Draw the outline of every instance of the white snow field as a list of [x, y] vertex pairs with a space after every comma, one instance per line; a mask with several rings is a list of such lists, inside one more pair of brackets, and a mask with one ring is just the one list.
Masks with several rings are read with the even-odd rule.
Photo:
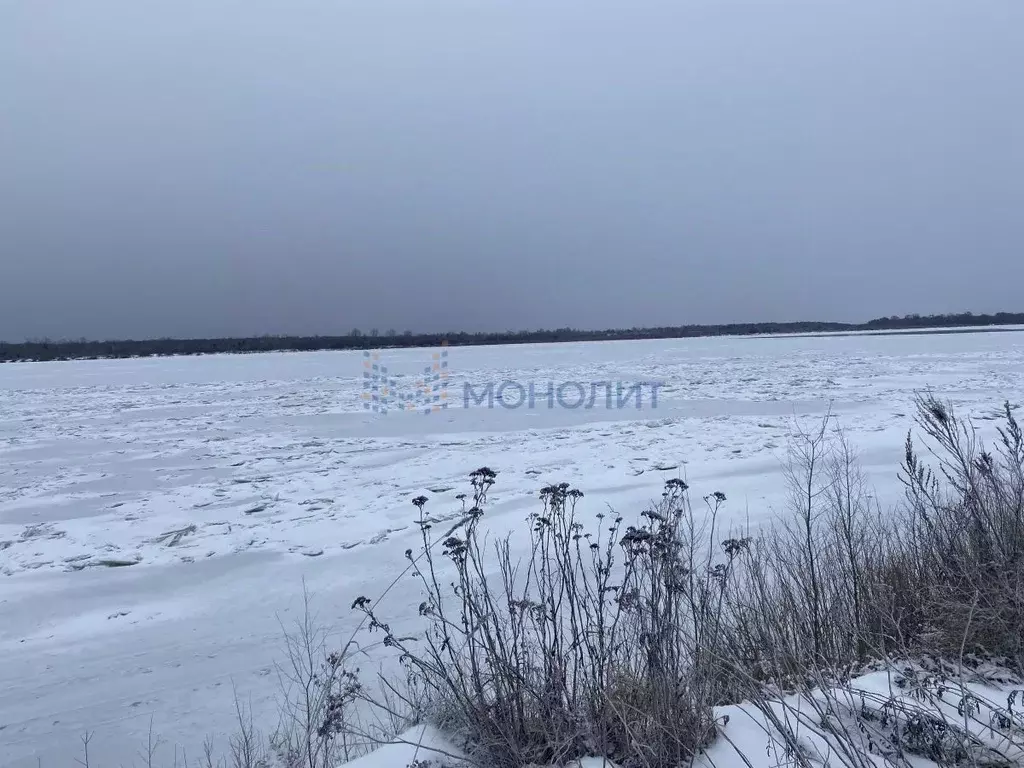
[[[685, 475], [697, 495], [722, 490], [736, 519], [763, 520], [785, 503], [780, 466], [794, 417], [814, 420], [830, 406], [854, 441], [883, 504], [896, 500], [900, 490], [896, 474], [911, 416], [913, 391], [929, 388], [987, 425], [1005, 399], [1020, 400], [1024, 381], [1024, 334], [1011, 332], [970, 334], [704, 339], [449, 349], [451, 407], [437, 413], [364, 411], [361, 353], [331, 352], [13, 364], [0, 366], [0, 766], [70, 766], [89, 730], [93, 765], [131, 764], [151, 728], [168, 742], [158, 754], [170, 765], [174, 741], [195, 757], [207, 733], [224, 742], [233, 720], [233, 690], [251, 704], [261, 729], [276, 723], [274, 662], [281, 659], [281, 622], [293, 622], [301, 607], [304, 579], [321, 617], [343, 637], [357, 624], [351, 600], [379, 594], [404, 566], [403, 551], [418, 544], [411, 498], [425, 493], [436, 516], [453, 512], [470, 471], [485, 464], [499, 472], [487, 518], [494, 533], [520, 528], [542, 485], [564, 479], [585, 491], [584, 515], [615, 507], [629, 518], [660, 494], [665, 478]], [[463, 404], [463, 385], [507, 380], [544, 392], [548, 383], [589, 382], [661, 382], [656, 409], [645, 386], [641, 410], [607, 405], [602, 387], [592, 408], [549, 408], [541, 393], [534, 408]], [[377, 610], [415, 625], [419, 595], [412, 581], [402, 581]], [[384, 351], [380, 361], [407, 383], [429, 363], [431, 350]]]

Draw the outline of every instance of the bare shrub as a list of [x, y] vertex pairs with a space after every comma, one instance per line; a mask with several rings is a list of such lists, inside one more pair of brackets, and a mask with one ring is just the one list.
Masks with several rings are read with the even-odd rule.
[[[588, 755], [604, 755], [626, 766], [678, 766], [709, 742], [716, 730], [710, 709], [719, 689], [717, 657], [702, 650], [712, 648], [733, 561], [747, 545], [745, 540], [731, 540], [721, 549], [707, 546], [690, 504], [682, 480], [668, 481], [661, 502], [643, 513], [640, 524], [622, 529], [623, 519], [599, 514], [590, 528], [580, 521], [576, 504], [583, 494], [563, 483], [541, 490], [542, 510], [529, 516], [530, 546], [525, 558], [513, 559], [508, 537], [489, 547], [479, 525], [496, 474], [484, 467], [470, 475], [474, 494], [460, 521], [439, 538], [455, 579], [443, 587], [440, 564], [429, 554], [435, 540], [423, 497], [416, 498], [426, 560], [415, 569], [427, 596], [419, 609], [429, 626], [424, 638], [397, 638], [375, 613], [366, 597], [353, 604], [370, 617], [370, 628], [384, 632], [384, 644], [399, 649], [404, 662], [422, 679], [432, 694], [435, 720], [464, 736], [484, 764], [504, 766], [557, 763]], [[712, 520], [726, 497], [720, 492], [706, 499]]]
[[[236, 690], [235, 695], [235, 703], [237, 726], [237, 730], [229, 739], [231, 768], [269, 768], [269, 758], [265, 745], [264, 737], [254, 724], [251, 705], [243, 703]], [[152, 763], [147, 761], [147, 768], [151, 767]]]
[[[809, 671], [830, 671], [828, 677], [836, 677], [882, 653], [892, 644], [892, 629], [878, 617], [880, 598], [888, 605], [892, 599], [880, 596], [876, 575], [886, 562], [892, 527], [872, 502], [854, 450], [841, 430], [827, 414], [813, 431], [797, 428], [791, 443], [785, 475], [789, 492], [788, 511], [753, 538], [745, 557], [737, 563], [735, 576], [726, 598], [725, 631], [717, 634], [724, 644], [716, 651], [739, 667], [738, 679], [792, 688]], [[892, 612], [887, 606], [880, 612], [887, 618]]]
[[937, 471], [925, 464], [908, 434], [902, 477], [908, 498], [904, 524], [909, 543], [904, 554], [918, 593], [922, 642], [936, 654], [948, 657], [962, 652], [983, 657], [1003, 657], [1018, 669], [1024, 668], [1024, 436], [1008, 402], [1004, 407], [1004, 424], [998, 428], [999, 440], [993, 453], [982, 444], [972, 423], [956, 417], [952, 406], [928, 395], [918, 398], [918, 423], [929, 440], [928, 449], [937, 462]]
[[[794, 763], [809, 764], [814, 761], [801, 751], [808, 733], [816, 735], [838, 765], [870, 765], [870, 754], [904, 765], [910, 756], [924, 757], [941, 765], [1017, 765], [1021, 759], [1021, 733], [1011, 698], [1004, 706], [989, 701], [965, 683], [978, 667], [995, 664], [1019, 681], [1024, 625], [1021, 554], [1024, 550], [1022, 520], [1024, 441], [1009, 404], [1005, 408], [996, 456], [985, 450], [971, 422], [957, 419], [951, 407], [928, 395], [917, 398], [918, 422], [938, 471], [928, 468], [908, 435], [902, 477], [907, 489], [907, 503], [885, 518], [869, 505], [855, 457], [840, 430], [828, 430], [827, 418], [815, 432], [799, 432], [788, 473], [793, 496], [790, 515], [756, 539], [737, 573], [722, 654], [735, 660], [737, 685], [771, 723]], [[851, 677], [873, 667], [905, 670], [880, 702], [858, 690]], [[902, 690], [921, 665], [934, 667], [929, 684], [915, 685], [911, 702]], [[980, 708], [989, 712], [983, 724], [974, 716]]]
[[358, 745], [352, 743], [355, 726], [353, 710], [362, 690], [356, 671], [348, 667], [353, 648], [351, 641], [339, 652], [329, 652], [327, 645], [327, 632], [319, 622], [312, 608], [310, 596], [304, 585], [302, 614], [293, 627], [282, 627], [287, 659], [277, 669], [281, 692], [279, 724], [271, 739], [272, 749], [285, 768], [328, 768], [359, 754]]

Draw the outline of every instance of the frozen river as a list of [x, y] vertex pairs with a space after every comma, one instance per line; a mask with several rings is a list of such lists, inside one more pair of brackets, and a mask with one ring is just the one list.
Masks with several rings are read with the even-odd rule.
[[[403, 567], [403, 551], [417, 542], [411, 498], [424, 493], [434, 514], [450, 513], [470, 471], [485, 464], [499, 472], [487, 518], [498, 533], [521, 525], [543, 484], [564, 480], [586, 491], [585, 514], [613, 508], [635, 515], [669, 477], [684, 476], [699, 495], [722, 489], [735, 516], [758, 522], [785, 502], [779, 467], [794, 418], [811, 420], [831, 408], [858, 448], [883, 505], [897, 498], [896, 474], [916, 390], [931, 389], [986, 425], [1005, 399], [1022, 399], [1024, 333], [701, 339], [448, 349], [448, 409], [431, 413], [391, 411], [385, 415], [365, 410], [362, 353], [330, 352], [0, 365], [0, 766], [68, 766], [84, 732], [94, 730], [93, 758], [131, 762], [150, 727], [196, 754], [204, 735], [229, 729], [235, 688], [266, 718], [276, 683], [272, 663], [280, 657], [280, 620], [290, 621], [300, 604], [303, 578], [314, 593], [321, 617], [342, 631], [355, 625], [348, 605], [359, 594], [373, 595]], [[385, 350], [380, 359], [402, 391], [432, 362], [432, 350]], [[402, 587], [389, 597], [391, 614], [413, 614], [420, 595]], [[625, 389], [642, 382], [640, 407], [618, 407], [617, 382]], [[464, 401], [467, 383], [477, 393], [502, 391], [504, 402]], [[537, 402], [513, 407], [532, 384]]]

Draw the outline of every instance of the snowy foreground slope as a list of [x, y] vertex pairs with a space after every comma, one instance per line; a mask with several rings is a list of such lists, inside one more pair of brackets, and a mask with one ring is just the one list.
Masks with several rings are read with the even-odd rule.
[[[437, 512], [452, 508], [470, 470], [486, 464], [499, 472], [487, 518], [498, 533], [520, 526], [542, 484], [566, 480], [587, 492], [585, 513], [614, 507], [628, 516], [658, 494], [666, 477], [685, 476], [697, 492], [725, 491], [732, 514], [756, 524], [785, 502], [778, 464], [794, 417], [815, 417], [830, 406], [861, 451], [862, 461], [884, 502], [899, 493], [895, 475], [916, 389], [930, 388], [985, 424], [1005, 398], [1019, 397], [1024, 373], [1024, 334], [986, 333], [942, 336], [869, 336], [768, 339], [720, 339], [451, 349], [451, 407], [445, 412], [372, 414], [361, 409], [362, 357], [352, 352], [0, 365], [0, 766], [68, 765], [87, 730], [95, 732], [91, 752], [98, 764], [134, 761], [150, 727], [196, 756], [205, 734], [225, 734], [232, 726], [234, 690], [251, 703], [261, 728], [274, 726], [275, 661], [281, 657], [281, 624], [293, 621], [301, 607], [302, 581], [314, 594], [319, 616], [346, 637], [358, 621], [349, 608], [354, 596], [376, 594], [403, 566], [402, 552], [417, 543], [410, 498], [424, 492]], [[543, 392], [548, 382], [661, 382], [656, 409], [645, 392], [641, 410], [607, 408], [601, 395], [592, 409], [463, 407], [463, 383], [498, 385], [508, 379]], [[391, 371], [411, 380], [429, 360], [429, 349], [384, 353]], [[414, 617], [420, 595], [404, 583], [387, 600], [388, 615]]]
[[[901, 725], [905, 728], [908, 717], [941, 715], [950, 723], [966, 722], [975, 747], [963, 762], [985, 767], [1024, 765], [1024, 753], [1017, 739], [1009, 740], [996, 728], [990, 727], [994, 716], [1005, 711], [1008, 696], [1020, 697], [1020, 685], [984, 679], [984, 674], [961, 691], [945, 693], [942, 701], [923, 700], [911, 690], [899, 690], [892, 670], [867, 673], [841, 692], [832, 691], [829, 703], [838, 708], [847, 706], [861, 717], [837, 718], [838, 732], [845, 735], [843, 747], [824, 733], [814, 702], [791, 695], [774, 711], [793, 731], [809, 765], [850, 765], [839, 757], [844, 745], [860, 752], [866, 765], [891, 766], [884, 758], [894, 758], [894, 746], [886, 741], [894, 727], [891, 719], [896, 711], [902, 716]], [[787, 750], [772, 721], [750, 704], [714, 708], [720, 735], [710, 747], [693, 761], [696, 768], [725, 768], [733, 766], [768, 768], [799, 764]], [[345, 765], [355, 768], [404, 768], [421, 761], [433, 768], [457, 768], [464, 765], [459, 748], [429, 726], [418, 726], [400, 735], [396, 741]], [[593, 757], [571, 762], [566, 768], [618, 768], [612, 760]], [[926, 768], [937, 764], [918, 755], [906, 754], [907, 764]], [[1015, 717], [1018, 730], [1024, 722], [1018, 710]], [[992, 760], [988, 749], [996, 750], [1000, 756]], [[963, 700], [977, 703], [968, 704], [965, 719]], [[819, 707], [826, 703], [818, 696]]]

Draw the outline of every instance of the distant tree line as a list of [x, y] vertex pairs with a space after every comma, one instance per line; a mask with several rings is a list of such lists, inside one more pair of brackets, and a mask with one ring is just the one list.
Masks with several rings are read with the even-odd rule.
[[119, 358], [283, 351], [342, 350], [400, 347], [433, 347], [445, 342], [452, 346], [614, 340], [665, 339], [763, 334], [789, 334], [911, 329], [980, 327], [998, 325], [1024, 325], [1024, 313], [1003, 312], [977, 315], [966, 312], [961, 314], [891, 316], [873, 319], [864, 323], [812, 322], [751, 323], [620, 329], [593, 331], [564, 328], [548, 330], [468, 333], [417, 333], [407, 330], [400, 333], [391, 328], [382, 334], [377, 328], [364, 332], [356, 327], [343, 336], [265, 336], [246, 338], [171, 339], [91, 341], [87, 340], [29, 340], [19, 343], [0, 342], [0, 362]]

